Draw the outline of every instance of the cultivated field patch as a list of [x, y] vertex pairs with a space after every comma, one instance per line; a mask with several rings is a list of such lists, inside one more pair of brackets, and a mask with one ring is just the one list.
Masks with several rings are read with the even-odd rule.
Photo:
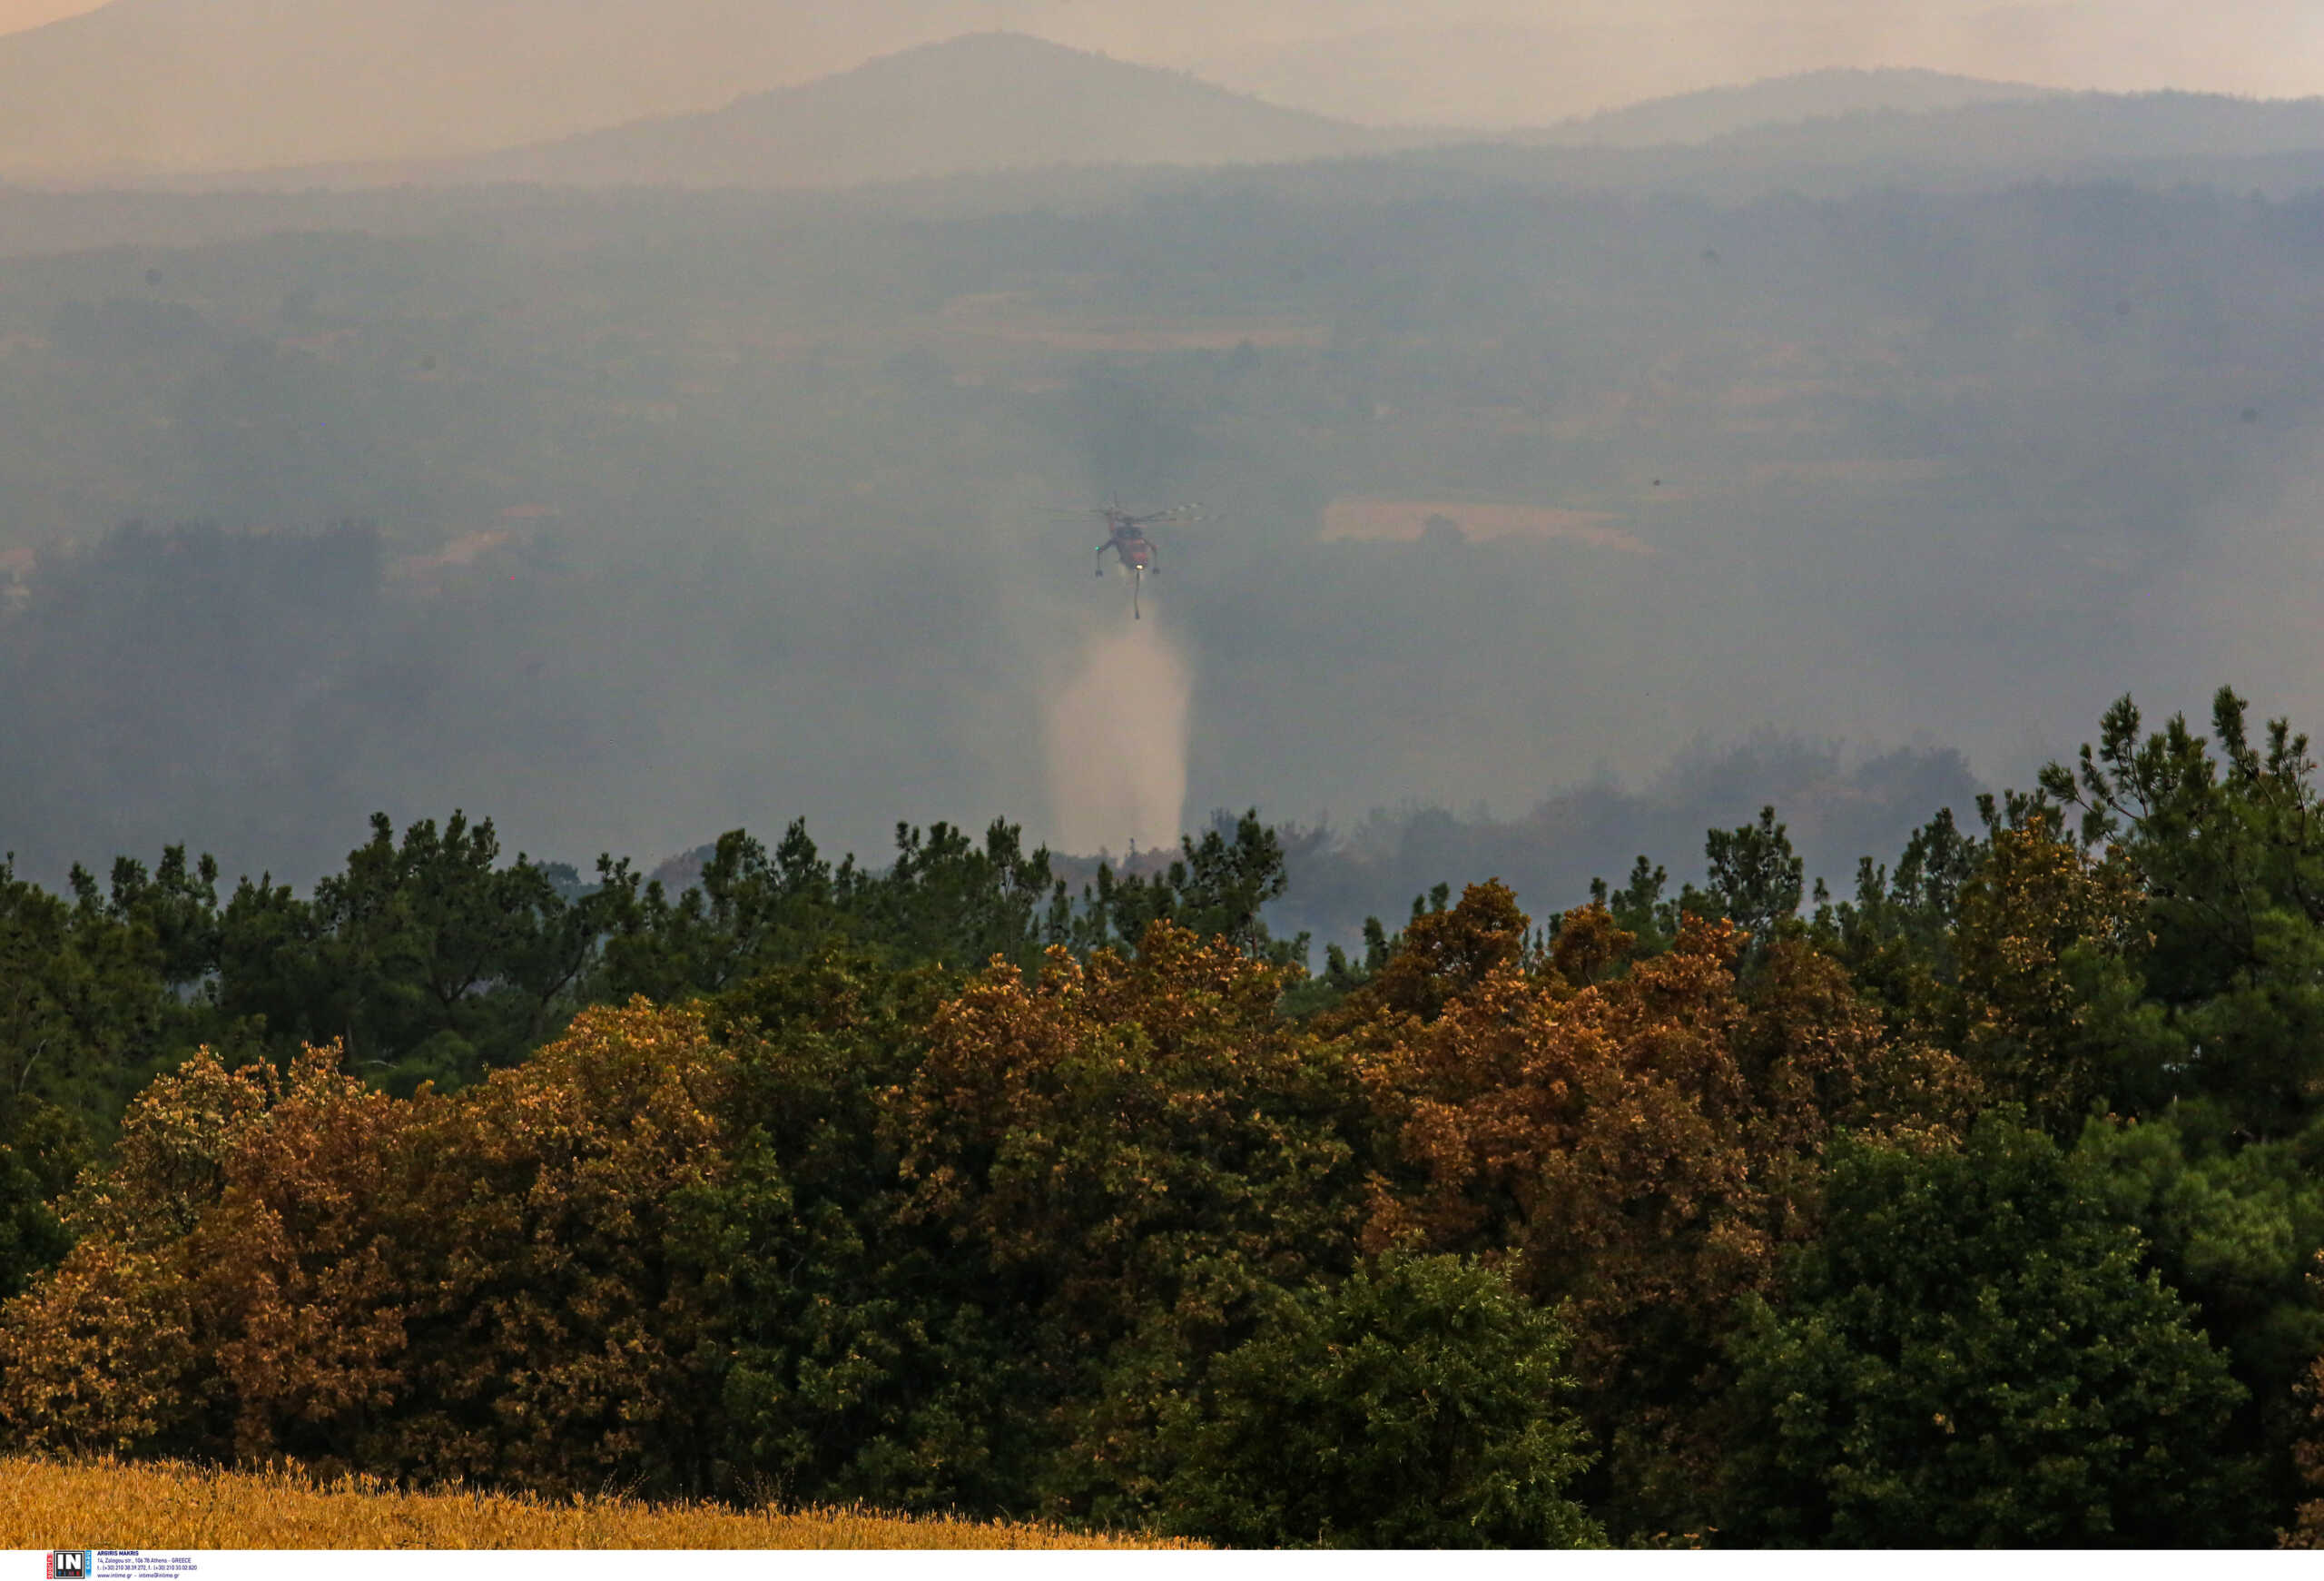
[[903, 1517], [856, 1510], [740, 1510], [707, 1503], [656, 1505], [611, 1497], [565, 1500], [467, 1491], [412, 1493], [364, 1478], [319, 1479], [296, 1472], [224, 1472], [179, 1463], [55, 1462], [12, 1457], [0, 1461], [0, 1548], [284, 1549], [476, 1548], [484, 1549], [999, 1549], [1189, 1546], [1179, 1542], [1082, 1536], [1039, 1525]]

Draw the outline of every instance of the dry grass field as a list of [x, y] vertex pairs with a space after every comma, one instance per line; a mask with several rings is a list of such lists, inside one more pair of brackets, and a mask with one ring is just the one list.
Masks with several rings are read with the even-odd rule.
[[852, 1510], [741, 1511], [708, 1505], [652, 1505], [614, 1497], [560, 1502], [503, 1495], [405, 1492], [359, 1480], [322, 1482], [298, 1474], [221, 1472], [181, 1464], [95, 1461], [65, 1465], [15, 1457], [0, 1460], [0, 1548], [288, 1549], [471, 1548], [476, 1549], [997, 1549], [1184, 1546], [1153, 1540], [1085, 1537], [1036, 1525], [902, 1518]]

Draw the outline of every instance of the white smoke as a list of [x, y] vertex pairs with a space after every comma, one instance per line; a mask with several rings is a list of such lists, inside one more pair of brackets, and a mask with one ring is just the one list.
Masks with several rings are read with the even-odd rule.
[[1089, 637], [1085, 646], [1078, 672], [1049, 708], [1047, 742], [1053, 845], [1074, 854], [1175, 845], [1184, 825], [1191, 681], [1187, 663], [1157, 620], [1149, 618]]

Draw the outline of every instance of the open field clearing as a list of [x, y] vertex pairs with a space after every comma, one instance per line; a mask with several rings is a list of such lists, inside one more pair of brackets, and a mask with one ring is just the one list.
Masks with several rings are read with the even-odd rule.
[[13, 1457], [0, 1461], [0, 1547], [298, 1549], [327, 1548], [642, 1549], [995, 1549], [1183, 1546], [1187, 1544], [1085, 1537], [1036, 1525], [903, 1518], [856, 1511], [743, 1512], [709, 1505], [651, 1505], [613, 1497], [566, 1502], [479, 1493], [411, 1494], [355, 1480], [322, 1482], [296, 1474], [219, 1472], [176, 1463], [129, 1464], [101, 1461], [65, 1465]]

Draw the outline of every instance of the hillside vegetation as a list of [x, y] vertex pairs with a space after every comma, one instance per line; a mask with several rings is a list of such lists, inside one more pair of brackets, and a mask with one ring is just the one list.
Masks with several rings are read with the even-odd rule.
[[0, 875], [0, 1425], [26, 1453], [306, 1468], [410, 1486], [959, 1513], [1250, 1546], [1568, 1546], [1697, 1536], [1754, 1546], [2245, 1546], [2324, 1536], [2324, 1316], [2312, 1280], [2324, 1248], [2324, 805], [2308, 742], [2221, 692], [2207, 734], [2116, 704], [2093, 748], [1962, 823], [1943, 809], [1844, 900], [1814, 892], [1775, 812], [1704, 838], [1708, 884], [1678, 885], [1649, 858], [1540, 928], [1497, 882], [1436, 890], [1308, 976], [1263, 917], [1286, 884], [1284, 845], [1254, 814], [1129, 876], [1101, 865], [1077, 897], [1014, 828], [903, 830], [889, 868], [830, 864], [795, 825], [774, 847], [730, 833], [681, 894], [608, 859], [596, 879], [501, 857], [488, 824], [387, 824], [311, 896], [246, 881], [221, 902], [215, 865], [175, 850], [54, 895]]

